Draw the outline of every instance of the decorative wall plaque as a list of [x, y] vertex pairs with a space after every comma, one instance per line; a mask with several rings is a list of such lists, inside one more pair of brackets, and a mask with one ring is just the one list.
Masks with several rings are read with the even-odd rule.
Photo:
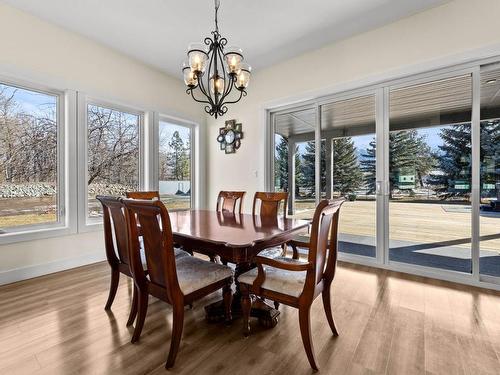
[[241, 123], [236, 123], [236, 119], [225, 121], [225, 127], [219, 128], [219, 134], [217, 140], [220, 144], [220, 149], [225, 151], [226, 154], [235, 153], [239, 148], [241, 144], [241, 139], [243, 138], [242, 125]]

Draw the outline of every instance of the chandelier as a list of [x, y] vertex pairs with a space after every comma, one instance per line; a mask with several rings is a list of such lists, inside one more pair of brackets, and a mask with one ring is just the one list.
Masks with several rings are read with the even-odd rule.
[[205, 104], [205, 111], [216, 118], [223, 115], [227, 112], [227, 105], [237, 103], [242, 97], [247, 95], [246, 89], [249, 83], [251, 71], [251, 67], [243, 61], [242, 49], [235, 47], [226, 47], [227, 39], [221, 36], [219, 32], [217, 15], [221, 0], [215, 0], [215, 30], [211, 32], [212, 37], [206, 37], [203, 43], [193, 43], [188, 46], [188, 61], [183, 64], [183, 70], [184, 81], [187, 86], [186, 94], [191, 95], [196, 102]]

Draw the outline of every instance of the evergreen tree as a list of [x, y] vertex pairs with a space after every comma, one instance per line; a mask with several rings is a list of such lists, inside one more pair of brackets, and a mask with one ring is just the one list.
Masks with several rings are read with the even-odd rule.
[[[302, 182], [300, 186], [308, 191], [310, 196], [313, 196], [315, 191], [315, 141], [310, 141], [306, 143], [305, 152], [302, 156], [302, 168], [303, 178]], [[320, 160], [320, 175], [321, 191], [326, 191], [326, 156], [325, 141], [321, 141]]]
[[[481, 197], [492, 197], [500, 199], [500, 190], [492, 187], [500, 182], [500, 175], [498, 172], [500, 169], [500, 120], [495, 120], [493, 121], [482, 121], [481, 124]], [[485, 188], [484, 185], [491, 185], [491, 188]]]
[[[467, 124], [459, 124], [446, 127], [441, 129], [440, 136], [443, 140], [443, 144], [439, 146], [440, 151], [437, 156], [439, 169], [444, 173], [431, 176], [431, 183], [437, 186], [435, 190], [446, 194], [444, 196], [470, 195], [471, 164], [471, 126], [468, 122]], [[455, 188], [457, 183], [463, 186], [468, 185], [468, 188], [460, 189]]]
[[[390, 193], [398, 184], [397, 178], [399, 173], [411, 173], [415, 175], [417, 184], [423, 186], [423, 176], [427, 175], [432, 169], [435, 162], [430, 148], [425, 141], [425, 137], [418, 134], [417, 130], [407, 130], [403, 131], [394, 131], [389, 134], [389, 169], [391, 173], [389, 177], [390, 187]], [[365, 174], [365, 183], [370, 193], [375, 192], [376, 170], [376, 144], [374, 139], [367, 150], [362, 156], [362, 169]]]
[[279, 136], [279, 140], [275, 138], [276, 143], [275, 150], [275, 161], [274, 165], [275, 181], [275, 189], [282, 191], [288, 191], [288, 142], [285, 137]]
[[340, 192], [342, 196], [353, 192], [356, 190], [363, 184], [363, 175], [358, 160], [357, 151], [353, 141], [350, 137], [334, 139], [333, 142], [333, 172], [332, 170], [333, 182], [332, 191]]
[[175, 131], [172, 136], [171, 140], [168, 144], [170, 148], [168, 162], [167, 164], [168, 168], [169, 176], [172, 180], [176, 180], [180, 181], [184, 180], [189, 179], [189, 158], [188, 149], [189, 145], [185, 146], [181, 136], [178, 131]]
[[[288, 139], [279, 135], [279, 139], [276, 139], [275, 154], [275, 188], [284, 191], [288, 191]], [[298, 147], [296, 145], [295, 152], [295, 185], [296, 195], [298, 192], [298, 188], [302, 181], [302, 175], [301, 160], [300, 155], [298, 151]]]

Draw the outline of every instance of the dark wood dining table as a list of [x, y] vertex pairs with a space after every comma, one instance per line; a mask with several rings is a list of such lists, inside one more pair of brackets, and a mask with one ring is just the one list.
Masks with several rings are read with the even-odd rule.
[[[296, 234], [304, 232], [308, 228], [309, 221], [290, 218], [276, 217], [269, 219], [262, 219], [257, 215], [220, 212], [205, 210], [185, 210], [169, 212], [174, 242], [187, 251], [193, 251], [207, 255], [211, 257], [217, 255], [225, 261], [235, 264], [235, 292], [233, 298], [233, 315], [239, 315], [241, 310], [239, 286], [237, 281], [237, 277], [253, 267], [252, 260], [259, 252], [270, 247], [279, 246], [291, 240]], [[252, 315], [259, 318], [262, 324], [273, 327], [278, 322], [279, 311], [262, 301], [258, 300], [253, 304]], [[218, 302], [205, 307], [207, 319], [213, 321], [223, 317], [222, 304]]]

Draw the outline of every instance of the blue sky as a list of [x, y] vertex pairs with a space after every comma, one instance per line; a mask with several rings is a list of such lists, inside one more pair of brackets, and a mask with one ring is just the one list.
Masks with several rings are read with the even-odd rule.
[[[430, 147], [432, 151], [439, 151], [439, 146], [443, 144], [443, 142], [440, 136], [440, 131], [444, 126], [438, 125], [440, 126], [425, 128], [417, 129], [418, 134], [424, 137], [426, 142]], [[364, 135], [352, 137], [359, 154], [364, 153], [375, 136], [373, 133], [368, 135]], [[297, 144], [300, 155], [301, 154], [305, 153], [306, 142]]]
[[174, 124], [162, 121], [160, 121], [159, 131], [160, 135], [160, 149], [162, 146], [168, 148], [168, 142], [170, 142], [174, 132], [178, 131], [185, 145], [189, 139], [190, 135], [190, 129], [187, 127]]
[[16, 87], [0, 84], [0, 89], [4, 90], [4, 96], [10, 97], [14, 92], [14, 99], [18, 106], [18, 111], [32, 114], [36, 116], [53, 114], [55, 117], [56, 113], [57, 96], [31, 91]]

